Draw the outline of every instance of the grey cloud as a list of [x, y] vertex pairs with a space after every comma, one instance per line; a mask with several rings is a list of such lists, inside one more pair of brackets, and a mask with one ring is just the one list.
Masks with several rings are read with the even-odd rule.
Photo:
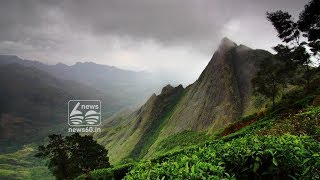
[[[32, 59], [36, 59], [52, 63], [60, 61], [70, 64], [77, 60], [90, 59], [99, 63], [124, 66], [133, 66], [137, 64], [146, 69], [157, 70], [161, 69], [153, 64], [158, 64], [161, 59], [156, 57], [172, 58], [162, 63], [160, 68], [179, 67], [179, 63], [184, 62], [190, 68], [198, 63], [202, 64], [195, 73], [190, 70], [176, 70], [181, 74], [190, 72], [198, 75], [200, 70], [210, 58], [221, 38], [227, 36], [239, 43], [246, 44], [254, 48], [262, 48], [269, 49], [278, 42], [277, 38], [271, 24], [266, 21], [265, 16], [266, 11], [274, 11], [280, 9], [286, 10], [297, 16], [309, 0], [89, 0], [0, 0], [0, 54], [13, 54]], [[187, 52], [177, 55], [176, 47]], [[149, 54], [144, 56], [149, 50], [155, 53], [153, 57]], [[136, 62], [128, 60], [136, 58]], [[159, 52], [164, 54], [155, 54]]]
[[263, 16], [267, 10], [286, 9], [292, 11], [301, 8], [305, 2], [298, 0], [262, 0], [258, 1], [250, 0], [223, 0], [195, 0], [191, 1], [181, 0], [107, 0], [94, 0], [90, 1], [84, 0], [62, 0], [56, 1], [26, 0], [12, 0], [8, 1], [1, 1], [0, 18], [1, 31], [0, 38], [3, 40], [16, 40], [30, 36], [28, 32], [38, 28], [45, 30], [53, 24], [54, 13], [60, 18], [58, 23], [64, 23], [70, 27], [72, 31], [77, 32], [85, 31], [97, 35], [111, 35], [128, 36], [133, 38], [152, 39], [158, 40], [165, 43], [172, 42], [190, 42], [195, 43], [201, 41], [214, 41], [221, 36], [221, 27], [229, 20], [245, 14], [256, 16]]
[[107, 34], [111, 33], [121, 35], [126, 35], [134, 37], [151, 38], [164, 42], [181, 41], [190, 41], [195, 42], [205, 40], [213, 40], [212, 37], [221, 36], [220, 29], [229, 20], [245, 14], [247, 15], [264, 17], [266, 10], [284, 9], [296, 12], [298, 8], [302, 8], [304, 3], [300, 0], [240, 0], [219, 0], [195, 0], [191, 1], [181, 0], [133, 0], [135, 1], [113, 0], [106, 1], [100, 0], [96, 1], [76, 0], [60, 4], [68, 19], [69, 16], [69, 22], [82, 25], [82, 28], [89, 26], [93, 33], [100, 34]]

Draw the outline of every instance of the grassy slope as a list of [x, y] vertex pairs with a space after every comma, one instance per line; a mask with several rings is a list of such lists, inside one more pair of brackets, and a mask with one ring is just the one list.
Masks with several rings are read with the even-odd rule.
[[[162, 97], [159, 103], [160, 103], [164, 104], [165, 110], [160, 112], [160, 117], [153, 120], [149, 126], [144, 132], [140, 140], [139, 141], [135, 146], [129, 157], [136, 157], [139, 159], [143, 158], [148, 152], [150, 148], [155, 142], [158, 139], [161, 132], [167, 123], [169, 119], [172, 115], [173, 110], [183, 95], [180, 94], [176, 95], [168, 101], [164, 102], [162, 102]], [[153, 113], [152, 116], [156, 116]]]
[[46, 179], [51, 180], [49, 179], [54, 179], [50, 172], [45, 165], [45, 162], [37, 158], [33, 157], [35, 153], [35, 147], [32, 145], [27, 145], [21, 150], [8, 154], [1, 154], [0, 157], [0, 179]]
[[157, 129], [157, 130], [155, 134], [153, 134], [153, 138], [152, 141], [148, 147], [147, 152], [144, 153], [144, 157], [147, 158], [148, 158], [152, 157], [155, 152], [158, 151], [155, 149], [159, 146], [157, 145], [169, 136], [170, 135], [165, 134], [164, 130], [165, 130], [171, 117], [173, 116], [173, 114], [179, 106], [181, 101], [185, 96], [186, 93], [185, 92], [178, 98], [177, 98], [171, 106], [173, 106], [169, 109], [172, 109], [162, 118], [162, 122], [161, 124]]

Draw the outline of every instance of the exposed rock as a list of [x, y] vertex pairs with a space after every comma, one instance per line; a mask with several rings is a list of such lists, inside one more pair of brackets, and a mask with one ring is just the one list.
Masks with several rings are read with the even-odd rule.
[[170, 91], [174, 89], [174, 87], [173, 87], [169, 84], [164, 87], [163, 88], [161, 92], [161, 94], [166, 94], [170, 92]]
[[243, 45], [238, 46], [226, 37], [221, 42], [219, 48], [214, 54], [211, 60], [196, 82], [187, 88], [185, 94], [179, 103], [168, 124], [163, 134], [166, 135], [189, 129], [201, 131], [202, 130], [207, 130], [214, 131], [225, 126], [241, 116], [250, 113], [250, 109], [254, 108], [252, 101], [252, 95], [251, 80], [257, 69], [256, 63], [271, 55], [271, 54], [265, 51], [259, 50], [253, 50]]

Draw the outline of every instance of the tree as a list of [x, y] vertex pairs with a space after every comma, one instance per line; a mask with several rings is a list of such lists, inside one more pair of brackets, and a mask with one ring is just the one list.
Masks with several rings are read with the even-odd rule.
[[320, 0], [313, 0], [308, 4], [306, 5], [304, 10], [300, 13], [299, 20], [296, 22], [288, 12], [280, 11], [273, 12], [271, 13], [267, 12], [267, 18], [272, 24], [278, 32], [278, 37], [282, 40], [284, 44], [279, 44], [274, 48], [278, 56], [280, 56], [289, 63], [291, 63], [291, 67], [295, 65], [296, 66], [295, 70], [299, 69], [298, 66], [303, 67], [304, 71], [303, 78], [305, 81], [305, 88], [308, 93], [310, 86], [310, 82], [312, 79], [312, 65], [314, 61], [318, 60], [317, 57], [319, 53], [320, 47], [320, 43], [319, 39], [320, 35], [320, 14], [319, 10], [320, 4]]
[[275, 107], [275, 100], [279, 93], [281, 89], [282, 88], [286, 86], [286, 81], [284, 68], [284, 64], [281, 62], [273, 58], [267, 58], [261, 62], [259, 67], [260, 69], [252, 80], [252, 85], [255, 93], [258, 93], [267, 97], [267, 98], [271, 98], [272, 102], [272, 109], [276, 108]]
[[320, 0], [313, 0], [305, 6], [305, 8], [300, 14], [298, 23], [299, 25], [299, 29], [301, 29], [301, 31], [305, 32], [304, 37], [308, 38], [310, 50], [312, 51], [315, 56], [319, 55], [320, 49], [320, 10], [319, 12], [320, 6]]
[[66, 139], [67, 146], [69, 147], [70, 157], [71, 161], [72, 159], [72, 164], [77, 172], [85, 171], [87, 175], [89, 173], [91, 169], [104, 168], [110, 167], [108, 155], [107, 157], [107, 151], [104, 147], [93, 140], [92, 136], [81, 136], [77, 133], [71, 136], [68, 136], [64, 139]]
[[60, 135], [58, 135], [52, 134], [54, 135], [49, 135], [49, 144], [46, 146], [39, 146], [38, 149], [39, 152], [36, 155], [36, 157], [47, 157], [49, 160], [48, 164], [48, 168], [53, 174], [57, 179], [69, 179], [67, 178], [68, 176], [67, 167], [70, 162], [67, 153], [67, 149], [64, 138]]
[[48, 168], [58, 180], [67, 179], [73, 179], [83, 173], [85, 173], [89, 176], [90, 171], [94, 169], [102, 168], [106, 168], [110, 167], [109, 159], [107, 155], [108, 151], [102, 146], [93, 140], [92, 136], [81, 136], [77, 133], [73, 134], [73, 135], [65, 137], [65, 138], [60, 135], [50, 135], [48, 144], [45, 146], [39, 146], [38, 151], [36, 157], [44, 158], [48, 158]]

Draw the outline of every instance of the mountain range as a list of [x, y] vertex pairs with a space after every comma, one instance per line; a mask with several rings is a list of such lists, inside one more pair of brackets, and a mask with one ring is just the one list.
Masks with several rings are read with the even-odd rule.
[[46, 72], [52, 76], [62, 80], [69, 80], [77, 82], [91, 87], [104, 92], [106, 94], [114, 97], [121, 101], [126, 105], [130, 105], [138, 103], [142, 103], [152, 92], [157, 91], [159, 86], [161, 86], [164, 82], [155, 78], [152, 73], [144, 72], [137, 72], [128, 70], [120, 69], [116, 67], [112, 66], [98, 64], [91, 62], [78, 62], [73, 65], [69, 66], [62, 63], [58, 63], [54, 65], [47, 65], [37, 61], [29, 60], [22, 59], [16, 56], [8, 55], [0, 55], [0, 65], [16, 63], [26, 67], [31, 67], [36, 68], [42, 71]]

